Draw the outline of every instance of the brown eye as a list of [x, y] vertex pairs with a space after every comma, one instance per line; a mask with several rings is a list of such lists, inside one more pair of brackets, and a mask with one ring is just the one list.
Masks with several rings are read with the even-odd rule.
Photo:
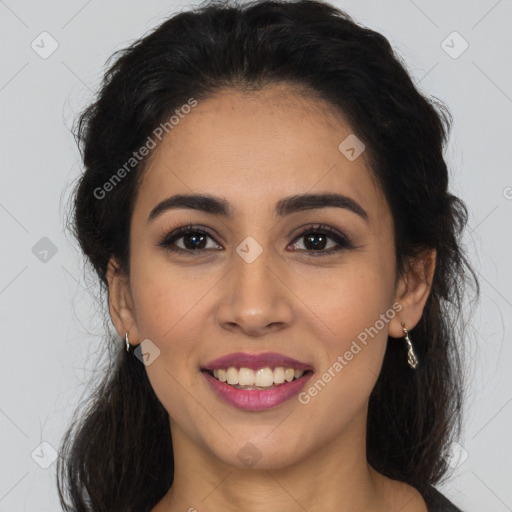
[[[166, 250], [173, 252], [186, 253], [192, 253], [196, 252], [200, 253], [208, 249], [206, 246], [209, 238], [214, 240], [210, 234], [203, 228], [200, 227], [186, 226], [167, 234], [157, 245], [162, 247]], [[177, 247], [174, 243], [182, 238], [183, 241], [183, 247]]]
[[[346, 249], [354, 248], [354, 246], [348, 237], [327, 226], [321, 225], [308, 228], [301, 233], [295, 240], [305, 239], [304, 240], [305, 251], [309, 253], [313, 257], [333, 254], [334, 253]], [[330, 238], [332, 240], [337, 243], [334, 247], [324, 250]]]

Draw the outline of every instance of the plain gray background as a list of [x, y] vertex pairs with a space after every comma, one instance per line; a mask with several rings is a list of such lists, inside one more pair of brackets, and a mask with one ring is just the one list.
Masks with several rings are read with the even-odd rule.
[[[98, 364], [103, 345], [101, 306], [96, 303], [97, 285], [83, 272], [81, 255], [64, 231], [70, 185], [81, 171], [79, 154], [69, 129], [75, 116], [92, 97], [110, 55], [161, 22], [163, 18], [192, 4], [155, 0], [149, 2], [84, 0], [39, 2], [18, 0], [0, 0], [1, 65], [0, 86], [2, 160], [1, 164], [0, 215], [2, 242], [0, 273], [1, 337], [2, 341], [0, 423], [1, 445], [0, 512], [60, 510], [56, 493], [54, 453], [81, 395], [87, 392], [87, 382], [102, 370]], [[420, 90], [445, 102], [455, 118], [446, 157], [452, 173], [451, 189], [467, 203], [471, 216], [464, 242], [482, 284], [481, 304], [474, 314], [466, 351], [472, 364], [463, 436], [453, 450], [451, 479], [439, 488], [465, 511], [503, 512], [512, 509], [511, 446], [512, 416], [511, 325], [512, 305], [511, 238], [512, 202], [512, 0], [452, 1], [401, 0], [391, 1], [348, 0], [331, 2], [349, 13], [356, 21], [384, 34], [404, 60]]]

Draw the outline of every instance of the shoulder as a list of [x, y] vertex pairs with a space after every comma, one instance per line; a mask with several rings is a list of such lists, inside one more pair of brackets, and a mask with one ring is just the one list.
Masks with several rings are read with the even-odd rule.
[[420, 490], [402, 481], [396, 480], [388, 480], [387, 498], [393, 509], [398, 509], [404, 512], [463, 512], [434, 487], [430, 485]]
[[429, 512], [464, 512], [456, 506], [450, 501], [433, 486], [429, 486], [421, 493], [426, 504]]

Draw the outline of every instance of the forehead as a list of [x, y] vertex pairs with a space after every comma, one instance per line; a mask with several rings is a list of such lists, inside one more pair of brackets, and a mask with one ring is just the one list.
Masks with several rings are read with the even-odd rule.
[[161, 142], [151, 155], [138, 192], [135, 210], [146, 217], [156, 203], [174, 194], [206, 193], [224, 198], [232, 204], [235, 217], [251, 211], [267, 216], [281, 197], [296, 194], [336, 192], [350, 197], [365, 207], [370, 217], [380, 217], [386, 204], [367, 165], [364, 152], [354, 160], [349, 160], [339, 148], [340, 144], [353, 134], [350, 127], [339, 112], [322, 100], [305, 96], [302, 89], [281, 85], [254, 92], [246, 93], [231, 89], [224, 90], [197, 104], [188, 114], [181, 116], [178, 124], [164, 136]]

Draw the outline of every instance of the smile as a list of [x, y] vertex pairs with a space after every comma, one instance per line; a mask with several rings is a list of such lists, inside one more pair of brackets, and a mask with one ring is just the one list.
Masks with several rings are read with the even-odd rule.
[[257, 369], [229, 367], [225, 369], [205, 370], [201, 372], [216, 395], [224, 401], [237, 408], [252, 411], [259, 411], [273, 408], [285, 402], [300, 392], [313, 373], [312, 371], [296, 370], [292, 368], [277, 367], [273, 368], [268, 367]]

